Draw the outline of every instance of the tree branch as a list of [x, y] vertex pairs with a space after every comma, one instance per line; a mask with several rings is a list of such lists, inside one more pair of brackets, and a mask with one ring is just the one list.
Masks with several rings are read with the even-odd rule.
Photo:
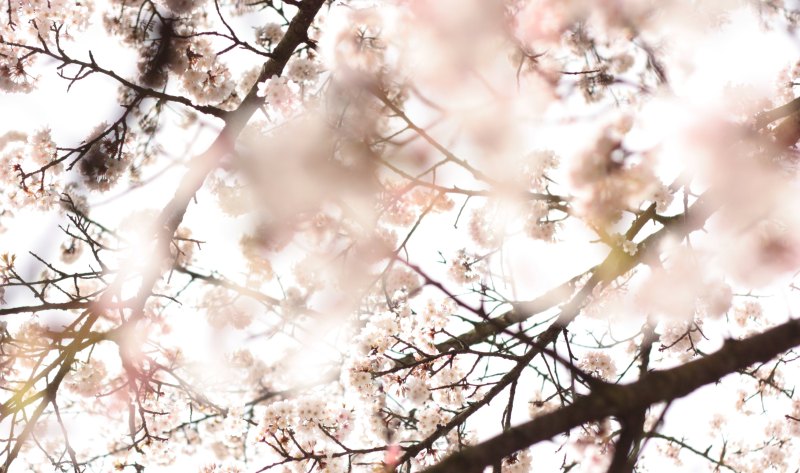
[[452, 455], [433, 467], [426, 469], [424, 473], [457, 472], [479, 472], [496, 460], [589, 422], [597, 421], [611, 416], [624, 417], [643, 410], [656, 403], [674, 400], [685, 396], [705, 385], [716, 382], [725, 376], [759, 362], [765, 362], [800, 344], [800, 320], [791, 320], [762, 333], [740, 341], [728, 340], [720, 350], [708, 356], [669, 370], [650, 372], [638, 381], [627, 385], [615, 385], [607, 386], [577, 400], [572, 404], [513, 428], [491, 439]]

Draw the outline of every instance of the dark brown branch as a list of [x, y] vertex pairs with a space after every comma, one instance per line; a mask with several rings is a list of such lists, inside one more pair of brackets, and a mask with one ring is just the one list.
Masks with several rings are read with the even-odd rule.
[[700, 387], [716, 382], [725, 376], [759, 362], [765, 362], [800, 344], [800, 320], [791, 320], [769, 330], [741, 341], [728, 340], [720, 350], [708, 356], [669, 370], [651, 372], [632, 384], [607, 386], [588, 395], [577, 399], [574, 403], [513, 428], [491, 439], [453, 455], [425, 471], [426, 473], [449, 472], [479, 472], [496, 460], [587, 423], [611, 417], [625, 417], [645, 409], [654, 404], [684, 397]]
[[797, 98], [788, 103], [771, 110], [762, 112], [756, 115], [755, 128], [757, 129], [761, 129], [773, 122], [781, 118], [786, 117], [800, 111], [800, 98]]
[[22, 313], [33, 313], [51, 310], [64, 310], [83, 309], [88, 308], [91, 304], [90, 302], [80, 301], [68, 301], [70, 302], [56, 303], [46, 303], [34, 306], [22, 306], [0, 309], [0, 316]]

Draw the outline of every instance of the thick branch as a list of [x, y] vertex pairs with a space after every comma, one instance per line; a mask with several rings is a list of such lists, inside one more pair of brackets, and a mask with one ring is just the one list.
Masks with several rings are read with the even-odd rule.
[[755, 123], [756, 129], [760, 129], [781, 118], [786, 117], [800, 111], [800, 98], [796, 98], [790, 102], [774, 109], [757, 114]]
[[651, 372], [632, 384], [617, 386], [607, 386], [577, 400], [572, 404], [513, 428], [489, 440], [454, 454], [424, 472], [428, 473], [451, 472], [479, 472], [497, 460], [518, 451], [584, 424], [613, 416], [624, 417], [643, 410], [654, 404], [674, 400], [685, 396], [702, 386], [716, 382], [725, 376], [759, 362], [765, 362], [800, 344], [800, 320], [791, 320], [764, 332], [741, 341], [728, 340], [720, 350], [708, 356], [669, 370]]

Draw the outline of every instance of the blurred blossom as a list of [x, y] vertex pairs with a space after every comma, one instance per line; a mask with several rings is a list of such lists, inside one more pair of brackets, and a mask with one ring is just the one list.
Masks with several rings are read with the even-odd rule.
[[684, 320], [693, 318], [707, 277], [701, 262], [702, 255], [680, 249], [672, 257], [663, 268], [655, 268], [639, 288], [638, 302], [648, 312], [666, 316], [672, 319]]
[[253, 321], [253, 308], [248, 306], [243, 300], [235, 299], [226, 289], [219, 287], [210, 289], [204, 296], [201, 306], [206, 309], [206, 316], [209, 324], [216, 329], [220, 329], [228, 325], [230, 325], [237, 329], [244, 329]]
[[558, 43], [564, 33], [576, 17], [574, 3], [551, 0], [533, 0], [525, 2], [520, 2], [522, 6], [514, 17], [517, 37], [527, 47], [539, 44]]
[[450, 276], [458, 283], [463, 284], [478, 282], [481, 276], [480, 270], [481, 266], [480, 261], [476, 257], [468, 255], [464, 249], [460, 249], [451, 260], [449, 272]]

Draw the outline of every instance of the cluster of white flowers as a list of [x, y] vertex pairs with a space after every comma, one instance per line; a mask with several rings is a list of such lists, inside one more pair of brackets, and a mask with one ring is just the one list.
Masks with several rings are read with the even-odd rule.
[[770, 470], [775, 471], [786, 471], [788, 466], [787, 462], [789, 454], [788, 454], [786, 449], [778, 445], [767, 445], [762, 451], [755, 463], [754, 468], [755, 471], [766, 471]]
[[171, 258], [175, 261], [175, 264], [181, 267], [185, 267], [189, 265], [193, 258], [196, 245], [195, 241], [191, 241], [191, 230], [185, 227], [180, 227], [176, 232], [173, 243], [170, 247]]
[[299, 288], [294, 286], [286, 289], [284, 297], [281, 303], [281, 309], [284, 316], [288, 316], [302, 312], [306, 305], [306, 294]]
[[549, 212], [549, 208], [546, 202], [539, 200], [533, 200], [527, 205], [527, 209], [526, 221], [538, 221], [546, 218]]
[[658, 448], [661, 454], [665, 457], [672, 460], [672, 462], [675, 466], [679, 467], [683, 465], [683, 463], [680, 457], [681, 450], [680, 447], [671, 442], [665, 445], [659, 445]]
[[292, 270], [296, 283], [302, 288], [310, 293], [314, 292], [325, 287], [327, 283], [325, 276], [325, 263], [320, 261], [315, 255], [309, 255], [294, 266]]
[[[397, 290], [395, 299], [388, 303], [391, 309], [367, 318], [368, 322], [357, 337], [357, 343], [363, 348], [354, 351], [343, 366], [341, 382], [347, 393], [357, 396], [361, 404], [372, 408], [359, 409], [357, 415], [360, 422], [365, 424], [364, 430], [379, 438], [384, 436], [387, 429], [395, 431], [404, 438], [415, 438], [429, 435], [446, 420], [441, 410], [443, 406], [462, 407], [464, 400], [464, 387], [459, 385], [465, 373], [448, 361], [448, 365], [436, 369], [432, 379], [427, 368], [415, 369], [403, 375], [389, 375], [377, 378], [374, 374], [392, 366], [384, 352], [390, 349], [400, 338], [400, 333], [407, 334], [399, 345], [404, 348], [407, 342], [426, 352], [435, 353], [436, 349], [433, 343], [433, 335], [446, 325], [448, 317], [456, 309], [451, 301], [438, 302], [430, 299], [417, 311], [412, 314], [405, 290]], [[402, 409], [415, 409], [418, 434], [414, 435], [414, 431], [402, 431], [399, 426], [394, 426], [383, 415], [386, 392], [398, 393], [398, 398], [404, 400]], [[442, 389], [431, 390], [430, 386], [434, 384]]]
[[495, 248], [500, 245], [502, 241], [504, 222], [498, 220], [494, 207], [488, 204], [473, 211], [468, 224], [469, 234], [472, 240], [478, 245], [484, 248]]
[[384, 210], [382, 217], [385, 222], [391, 225], [402, 227], [407, 227], [415, 224], [421, 212], [445, 212], [453, 208], [454, 202], [444, 194], [429, 188], [419, 187], [409, 190], [408, 183], [388, 181], [384, 184], [385, 190], [382, 196]]
[[549, 210], [548, 204], [541, 200], [535, 200], [526, 205], [526, 212], [524, 217], [525, 225], [525, 231], [528, 236], [535, 239], [550, 242], [554, 241], [556, 232], [558, 228], [557, 222], [546, 220]]
[[617, 368], [615, 362], [608, 353], [600, 351], [593, 351], [586, 354], [581, 360], [578, 365], [579, 368], [589, 373], [597, 376], [606, 381], [613, 381], [613, 379], [617, 373]]
[[63, 190], [61, 200], [60, 199], [61, 207], [66, 211], [77, 211], [83, 215], [88, 216], [90, 212], [90, 208], [87, 197], [82, 191], [77, 183], [71, 182]]
[[65, 380], [65, 385], [72, 391], [83, 396], [94, 396], [100, 394], [103, 387], [103, 382], [107, 374], [106, 364], [94, 357], [85, 363], [81, 363]]
[[244, 416], [244, 409], [239, 405], [228, 410], [223, 419], [220, 431], [223, 442], [230, 448], [236, 449], [241, 443], [248, 428], [248, 423]]
[[33, 77], [31, 69], [38, 55], [26, 54], [27, 50], [10, 45], [28, 43], [27, 38], [37, 38], [49, 44], [54, 42], [49, 30], [51, 25], [58, 24], [68, 25], [77, 31], [85, 27], [94, 5], [92, 2], [71, 2], [67, 0], [9, 0], [5, 11], [7, 15], [4, 19], [5, 25], [0, 36], [0, 90], [12, 93], [27, 93], [31, 92], [38, 77]]
[[800, 399], [794, 399], [791, 405], [791, 411], [789, 415], [794, 419], [789, 419], [787, 427], [789, 431], [792, 436], [796, 436], [800, 435]]
[[53, 37], [50, 31], [50, 25], [61, 24], [67, 26], [67, 32], [62, 31], [62, 36], [67, 36], [71, 33], [85, 29], [93, 12], [95, 4], [91, 2], [74, 2], [67, 0], [11, 0], [8, 4], [8, 21], [14, 25], [23, 25], [31, 35], [41, 37], [44, 41], [53, 42]]
[[40, 211], [50, 211], [59, 207], [59, 197], [61, 190], [61, 181], [54, 178], [49, 174], [43, 179], [42, 173], [37, 173], [25, 179], [23, 183], [21, 178], [13, 187], [5, 189], [8, 202], [4, 207], [8, 209], [16, 207], [34, 209]]
[[[148, 428], [151, 434], [167, 437], [170, 431], [171, 431], [182, 422], [185, 409], [189, 406], [190, 402], [187, 398], [183, 397], [184, 393], [180, 393], [175, 390], [163, 390], [159, 393], [148, 393], [146, 397], [142, 400], [142, 407], [143, 407]], [[166, 442], [155, 442], [159, 444]]]
[[656, 189], [653, 193], [651, 199], [656, 205], [656, 211], [659, 213], [663, 213], [667, 211], [672, 202], [674, 198], [674, 194], [671, 189], [667, 186], [660, 183]]
[[231, 74], [227, 67], [218, 62], [207, 68], [191, 68], [182, 75], [184, 88], [193, 95], [199, 104], [215, 104], [223, 101], [228, 98], [234, 89], [234, 84], [231, 80]]
[[24, 322], [18, 327], [14, 334], [14, 339], [19, 343], [30, 346], [35, 346], [43, 343], [43, 334], [46, 330], [45, 326], [37, 320], [30, 319]]
[[560, 159], [552, 150], [539, 150], [528, 154], [523, 161], [522, 175], [527, 179], [527, 183], [530, 189], [535, 192], [544, 192], [547, 185], [547, 173], [559, 166]]
[[409, 268], [395, 265], [385, 276], [385, 289], [388, 294], [393, 295], [398, 291], [403, 290], [409, 295], [416, 293], [416, 291], [422, 287], [422, 280], [416, 272]]
[[[0, 137], [0, 184], [3, 184], [0, 196], [6, 198], [5, 202], [0, 201], [0, 206], [4, 209], [1, 213], [5, 216], [11, 216], [12, 209], [24, 207], [33, 208], [37, 210], [52, 210], [58, 206], [59, 196], [62, 191], [63, 181], [57, 177], [63, 167], [59, 165], [50, 167], [45, 174], [37, 172], [23, 181], [20, 176], [23, 170], [29, 172], [42, 167], [41, 161], [46, 154], [50, 156], [48, 162], [55, 157], [55, 147], [46, 130], [42, 130], [31, 135], [22, 132], [10, 131]], [[32, 170], [31, 163], [35, 166]]]
[[311, 58], [295, 58], [288, 63], [287, 77], [291, 80], [298, 83], [307, 83], [314, 82], [318, 77], [320, 70], [319, 64]]
[[287, 77], [274, 76], [258, 84], [258, 96], [264, 97], [267, 104], [274, 109], [283, 113], [289, 112], [296, 102], [295, 94], [289, 86]]
[[786, 433], [786, 423], [781, 420], [773, 419], [767, 423], [764, 429], [765, 436], [769, 439], [779, 439], [783, 438]]
[[437, 430], [438, 427], [446, 423], [445, 415], [439, 406], [429, 403], [422, 408], [416, 411], [417, 429], [422, 436], [423, 437], [427, 437]]
[[305, 232], [305, 236], [310, 239], [315, 247], [324, 247], [326, 243], [330, 243], [336, 236], [336, 232], [338, 225], [337, 219], [325, 212], [317, 212], [308, 224]]
[[433, 400], [441, 406], [453, 408], [457, 409], [462, 407], [465, 401], [464, 394], [466, 387], [462, 384], [465, 377], [465, 372], [456, 364], [449, 365], [439, 370], [431, 379]]
[[365, 236], [359, 243], [366, 250], [365, 252], [375, 258], [380, 259], [388, 257], [398, 247], [399, 241], [399, 237], [397, 231], [381, 226], [377, 226], [371, 234]]
[[[47, 165], [56, 158], [56, 146], [51, 137], [51, 132], [49, 128], [43, 128], [28, 136], [26, 151], [26, 156], [30, 157], [37, 165], [42, 166]], [[55, 166], [50, 168], [52, 172], [57, 172], [61, 170], [61, 166]]]
[[476, 282], [481, 278], [481, 266], [475, 257], [468, 255], [465, 249], [460, 249], [450, 261], [449, 274], [451, 278], [460, 284], [468, 284]]
[[456, 309], [455, 304], [451, 299], [445, 299], [438, 301], [429, 298], [422, 310], [418, 311], [415, 321], [418, 327], [436, 331], [444, 329], [448, 321], [450, 315], [454, 313]]
[[[115, 129], [107, 132], [108, 125], [102, 122], [90, 134], [90, 140], [96, 140], [81, 158], [79, 164], [79, 169], [84, 178], [83, 182], [87, 188], [93, 190], [106, 191], [115, 185], [127, 168], [131, 158], [129, 153], [126, 149], [127, 145], [127, 135], [124, 140], [117, 138]], [[104, 133], [102, 138], [96, 139]]]
[[386, 66], [385, 54], [386, 46], [382, 38], [382, 32], [384, 19], [381, 9], [373, 8], [366, 8], [362, 9], [355, 9], [350, 12], [347, 24], [335, 39], [334, 49], [331, 53], [331, 59], [339, 73], [346, 79], [354, 79], [363, 74], [372, 76]]
[[701, 300], [709, 284], [715, 284], [711, 275], [707, 274], [707, 268], [703, 265], [700, 253], [677, 248], [670, 256], [662, 267], [653, 268], [648, 276], [638, 288], [637, 303], [639, 307], [650, 313], [668, 317], [684, 321], [696, 314], [701, 305]]
[[352, 411], [343, 405], [328, 402], [324, 394], [313, 395], [309, 394], [295, 399], [278, 401], [268, 405], [259, 424], [259, 429], [257, 437], [260, 441], [268, 440], [274, 436], [279, 435], [282, 430], [290, 429], [304, 439], [312, 440], [320, 427], [324, 428], [341, 442], [352, 432], [354, 421]]
[[412, 225], [417, 221], [418, 213], [416, 208], [410, 204], [407, 199], [401, 198], [390, 197], [390, 199], [385, 205], [385, 211], [383, 215], [383, 220], [388, 224], [400, 227], [408, 227]]
[[376, 314], [369, 317], [369, 321], [357, 338], [357, 344], [360, 348], [360, 351], [365, 354], [370, 353], [376, 353], [380, 354], [386, 351], [396, 342], [394, 338], [400, 333], [401, 326], [396, 314], [393, 312], [385, 312], [380, 314]]
[[756, 300], [747, 299], [740, 304], [735, 305], [733, 319], [739, 326], [743, 327], [752, 322], [760, 322], [763, 318], [763, 309], [761, 304]]
[[375, 389], [379, 382], [373, 378], [372, 373], [377, 370], [378, 365], [375, 359], [356, 357], [348, 360], [343, 367], [342, 372], [342, 383], [349, 391], [357, 394], [362, 397], [369, 397], [375, 395]]
[[411, 203], [421, 210], [429, 209], [434, 212], [446, 212], [453, 209], [456, 203], [446, 194], [429, 188], [418, 187], [409, 193], [408, 199]]
[[[17, 49], [0, 42], [0, 90], [12, 93], [26, 93], [33, 90], [34, 78], [29, 74], [28, 70], [31, 66], [33, 61], [29, 56], [26, 60], [21, 58]], [[13, 35], [8, 41], [15, 41]]]
[[410, 375], [404, 381], [402, 387], [406, 395], [406, 399], [414, 405], [418, 406], [421, 405], [430, 398], [430, 390], [427, 385], [426, 381], [422, 376]]
[[693, 350], [702, 339], [702, 334], [699, 329], [702, 324], [702, 319], [688, 320], [674, 320], [664, 324], [659, 338], [660, 344], [672, 353], [677, 353], [682, 360], [687, 360], [695, 354]]
[[259, 438], [265, 438], [269, 435], [275, 434], [280, 429], [285, 429], [289, 427], [291, 422], [294, 411], [291, 401], [287, 400], [281, 400], [268, 405], [264, 413], [260, 425], [260, 433]]
[[603, 130], [592, 148], [584, 151], [572, 164], [570, 172], [570, 179], [578, 197], [576, 208], [580, 214], [592, 222], [603, 224], [616, 222], [621, 216], [623, 210], [639, 207], [643, 201], [652, 197], [661, 186], [650, 161], [644, 160], [635, 163], [630, 160], [622, 143], [623, 137], [631, 129], [632, 121], [630, 117], [624, 116]]
[[284, 34], [282, 26], [277, 23], [272, 22], [264, 25], [264, 26], [256, 28], [255, 33], [256, 43], [263, 46], [266, 46], [277, 43], [282, 39]]
[[[166, 67], [169, 71], [179, 76], [186, 91], [193, 96], [198, 104], [217, 104], [227, 99], [234, 91], [235, 84], [231, 79], [230, 71], [224, 63], [220, 62], [210, 42], [204, 37], [195, 36], [190, 39], [173, 38], [167, 58]], [[178, 28], [175, 33], [182, 35], [190, 35], [192, 31]]]
[[7, 146], [17, 143], [26, 142], [29, 138], [28, 134], [20, 131], [13, 130], [9, 130], [0, 136], [0, 151], [4, 151]]
[[302, 421], [315, 421], [323, 419], [327, 406], [325, 402], [321, 397], [315, 396], [303, 396], [295, 401], [295, 410], [296, 414], [300, 419]]

